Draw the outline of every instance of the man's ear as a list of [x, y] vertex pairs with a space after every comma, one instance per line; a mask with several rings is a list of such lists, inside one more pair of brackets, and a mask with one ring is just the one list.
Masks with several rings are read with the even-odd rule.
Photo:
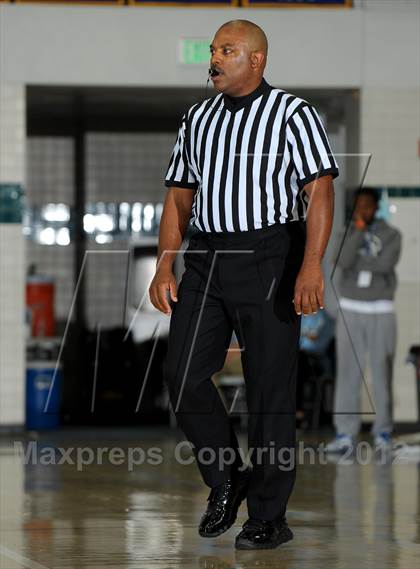
[[260, 67], [262, 65], [264, 58], [264, 54], [259, 51], [255, 51], [251, 53], [251, 67], [255, 69]]

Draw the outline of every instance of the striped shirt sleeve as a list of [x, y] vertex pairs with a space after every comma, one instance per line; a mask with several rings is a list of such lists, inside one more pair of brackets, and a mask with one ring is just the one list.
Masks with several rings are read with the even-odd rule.
[[186, 114], [184, 114], [178, 132], [175, 144], [172, 153], [165, 177], [165, 186], [170, 187], [178, 187], [190, 189], [197, 189], [199, 184], [191, 168], [189, 160], [185, 141], [186, 123]]
[[338, 177], [339, 172], [337, 163], [332, 153], [327, 135], [321, 119], [315, 108], [309, 104], [305, 104], [299, 106], [287, 121], [286, 134], [293, 161], [298, 178], [299, 185], [302, 187], [308, 183], [322, 176], [330, 174], [334, 178]]

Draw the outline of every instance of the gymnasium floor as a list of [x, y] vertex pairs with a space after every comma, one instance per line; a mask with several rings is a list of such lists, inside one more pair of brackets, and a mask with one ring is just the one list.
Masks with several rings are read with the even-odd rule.
[[[208, 569], [268, 568], [299, 569], [311, 568], [346, 569], [369, 568], [418, 569], [420, 554], [420, 512], [419, 456], [415, 451], [391, 458], [375, 457], [364, 447], [357, 457], [336, 461], [309, 458], [298, 465], [298, 476], [293, 497], [289, 504], [288, 521], [295, 534], [294, 540], [272, 551], [236, 551], [233, 546], [234, 539], [246, 517], [246, 505], [242, 504], [236, 524], [226, 533], [215, 539], [202, 539], [197, 532], [197, 525], [205, 507], [208, 490], [202, 484], [195, 464], [181, 465], [175, 458], [175, 449], [182, 446], [183, 434], [163, 428], [147, 429], [143, 427], [135, 430], [66, 430], [49, 434], [5, 435], [0, 436], [1, 510], [0, 535], [0, 569], [95, 569], [176, 569], [203, 568]], [[299, 437], [302, 445], [314, 449], [322, 442], [320, 438]], [[129, 462], [130, 451], [139, 463], [144, 452], [144, 463], [135, 466]], [[191, 455], [187, 450], [180, 455], [187, 463]], [[77, 459], [77, 448], [84, 450]]]

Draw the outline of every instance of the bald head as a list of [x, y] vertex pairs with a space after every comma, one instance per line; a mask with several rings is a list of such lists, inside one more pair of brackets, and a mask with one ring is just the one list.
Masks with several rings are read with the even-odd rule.
[[229, 21], [222, 25], [219, 29], [233, 30], [242, 36], [244, 41], [248, 44], [250, 51], [259, 51], [263, 53], [265, 57], [267, 57], [268, 49], [268, 41], [265, 33], [258, 25], [248, 20], [237, 19]]
[[239, 96], [248, 94], [260, 84], [266, 64], [268, 47], [268, 42], [265, 33], [259, 26], [248, 20], [233, 20], [223, 24], [217, 31], [210, 47], [211, 57], [211, 67], [214, 72], [211, 77], [216, 89], [233, 96]]

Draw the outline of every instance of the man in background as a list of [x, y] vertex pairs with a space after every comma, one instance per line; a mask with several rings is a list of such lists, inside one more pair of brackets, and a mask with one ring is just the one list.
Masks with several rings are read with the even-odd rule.
[[372, 427], [375, 449], [387, 449], [391, 448], [392, 412], [391, 384], [396, 342], [396, 319], [394, 307], [394, 297], [397, 281], [395, 271], [401, 248], [401, 234], [384, 220], [375, 218], [380, 198], [375, 190], [367, 188], [358, 190], [355, 195], [353, 219], [338, 256], [337, 264], [342, 271], [339, 287], [339, 311], [336, 334], [337, 360], [337, 373], [334, 408], [334, 422], [337, 433], [335, 439], [326, 446], [327, 452], [344, 452], [354, 448], [355, 440], [361, 425], [360, 402], [360, 385], [366, 356], [369, 352], [373, 387], [373, 401], [376, 414]]

